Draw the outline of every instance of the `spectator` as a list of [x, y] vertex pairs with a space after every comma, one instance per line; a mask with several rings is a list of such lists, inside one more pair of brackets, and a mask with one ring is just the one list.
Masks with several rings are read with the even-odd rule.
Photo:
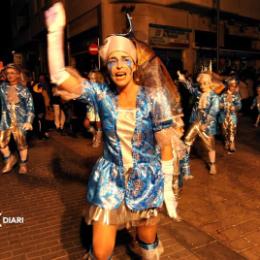
[[[87, 130], [93, 134], [92, 146], [95, 148], [99, 147], [101, 143], [102, 135], [102, 131], [101, 124], [98, 112], [96, 107], [89, 101], [87, 105], [87, 111], [86, 116], [84, 121], [84, 125], [87, 129]], [[92, 70], [94, 71], [90, 71], [88, 75], [88, 80], [89, 78], [90, 82], [103, 84], [104, 82], [104, 78], [101, 72]], [[93, 125], [95, 125], [96, 129], [94, 129]]]
[[56, 96], [57, 91], [57, 87], [54, 85], [52, 89], [52, 103], [54, 114], [54, 122], [56, 129], [56, 131], [62, 134], [64, 134], [64, 127], [65, 121], [66, 119], [65, 114], [63, 110], [63, 102], [61, 98], [57, 95]]
[[32, 94], [35, 107], [35, 129], [39, 139], [48, 139], [49, 135], [47, 130], [46, 117], [46, 113], [51, 109], [50, 104], [50, 99], [47, 91], [45, 82], [44, 77], [42, 74], [39, 78], [39, 83], [38, 83], [33, 86], [33, 90]]

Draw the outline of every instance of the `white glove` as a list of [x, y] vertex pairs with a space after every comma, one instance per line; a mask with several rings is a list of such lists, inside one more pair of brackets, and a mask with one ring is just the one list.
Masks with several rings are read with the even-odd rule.
[[173, 160], [169, 160], [171, 161], [162, 161], [162, 169], [164, 176], [164, 200], [169, 217], [173, 218], [179, 221], [180, 219], [177, 213], [177, 203], [174, 192], [173, 191], [172, 185], [173, 179], [174, 169], [173, 164]]
[[48, 59], [49, 69], [51, 80], [55, 84], [59, 85], [69, 78], [69, 73], [65, 71], [64, 52], [63, 47], [64, 49], [63, 43], [64, 39], [63, 34], [64, 36], [64, 29], [66, 21], [65, 15], [65, 11], [62, 3], [56, 3], [50, 8], [45, 12], [45, 16], [46, 24], [48, 31], [47, 39], [48, 41]]
[[47, 28], [49, 33], [58, 31], [59, 30], [63, 30], [63, 27], [64, 29], [66, 23], [66, 19], [64, 7], [62, 3], [61, 2], [57, 2], [46, 11], [45, 12], [45, 20]]
[[28, 123], [24, 123], [22, 127], [24, 129], [22, 130], [28, 131], [33, 129], [32, 124], [27, 122]]

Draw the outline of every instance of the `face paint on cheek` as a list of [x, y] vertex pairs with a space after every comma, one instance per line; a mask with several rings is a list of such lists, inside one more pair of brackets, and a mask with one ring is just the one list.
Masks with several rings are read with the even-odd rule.
[[116, 64], [112, 62], [108, 62], [107, 64], [107, 68], [109, 71], [113, 71], [112, 70], [115, 65]]
[[133, 62], [130, 60], [126, 60], [128, 61], [125, 61], [126, 66], [128, 66], [132, 71]]

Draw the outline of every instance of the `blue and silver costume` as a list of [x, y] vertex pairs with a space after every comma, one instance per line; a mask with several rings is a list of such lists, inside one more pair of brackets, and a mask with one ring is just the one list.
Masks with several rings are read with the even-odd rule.
[[[135, 121], [135, 127], [131, 141], [132, 147], [132, 165], [131, 169], [127, 169], [124, 165], [120, 140], [117, 127], [118, 113], [117, 101], [118, 97], [117, 91], [112, 89], [106, 84], [89, 83], [85, 80], [83, 94], [79, 98], [79, 100], [92, 103], [96, 108], [100, 117], [104, 134], [104, 151], [103, 155], [96, 164], [90, 177], [88, 185], [87, 198], [88, 202], [102, 208], [111, 210], [118, 208], [124, 203], [131, 211], [141, 211], [152, 208], [157, 208], [161, 206], [163, 202], [163, 175], [161, 169], [160, 157], [156, 151], [156, 145], [154, 133], [164, 129], [169, 128], [172, 124], [172, 116], [170, 106], [167, 98], [160, 90], [160, 94], [156, 95], [150, 96], [145, 88], [140, 87], [137, 99]], [[127, 179], [125, 173], [130, 170], [130, 173]]]
[[10, 104], [7, 97], [8, 97], [8, 87], [9, 87], [7, 82], [3, 82], [0, 87], [1, 110], [2, 115], [0, 125], [0, 131], [2, 131], [6, 130], [10, 128], [12, 123], [12, 119], [11, 117], [13, 110], [16, 116], [16, 123], [17, 127], [22, 127], [24, 123], [28, 122], [32, 124], [34, 117], [34, 109], [32, 97], [28, 89], [21, 85], [22, 84], [17, 84], [16, 89], [17, 94], [18, 98], [18, 103], [14, 104]]
[[228, 91], [224, 93], [223, 93], [220, 98], [220, 106], [219, 121], [221, 125], [225, 141], [225, 147], [226, 149], [231, 151], [235, 151], [235, 138], [237, 126], [237, 113], [241, 108], [241, 99], [239, 94], [237, 93], [234, 94]]
[[[239, 94], [238, 93], [234, 94], [229, 94], [226, 92], [220, 96], [220, 104], [219, 121], [222, 125], [228, 116], [236, 128], [237, 125], [237, 110], [238, 112], [241, 108], [241, 99]], [[235, 108], [235, 110], [231, 110], [231, 106]], [[231, 100], [229, 100], [229, 95], [231, 95]]]
[[28, 89], [20, 84], [15, 85], [17, 86], [12, 86], [12, 94], [10, 94], [10, 87], [7, 82], [3, 82], [0, 87], [1, 111], [0, 134], [0, 144], [1, 148], [5, 148], [8, 144], [12, 133], [20, 151], [27, 148], [26, 137], [26, 132], [23, 128], [23, 126], [26, 122], [32, 124], [34, 117], [34, 109], [32, 97]]
[[192, 83], [190, 81], [186, 81], [185, 80], [184, 85], [190, 93], [191, 94], [196, 98], [196, 101], [193, 107], [190, 119], [190, 123], [192, 124], [199, 121], [202, 124], [206, 124], [207, 126], [205, 133], [208, 135], [216, 135], [217, 131], [217, 118], [216, 118], [219, 111], [219, 96], [212, 90], [203, 94], [197, 87], [193, 87]]
[[[208, 150], [211, 151], [215, 150], [214, 136], [217, 132], [217, 115], [219, 111], [219, 98], [217, 94], [212, 90], [202, 93], [198, 88], [194, 88], [189, 81], [182, 82], [192, 95], [196, 97], [197, 101], [193, 108], [190, 120], [191, 125], [185, 137], [185, 144], [191, 147], [197, 135], [200, 137]], [[206, 126], [204, 131], [201, 130], [201, 126]]]

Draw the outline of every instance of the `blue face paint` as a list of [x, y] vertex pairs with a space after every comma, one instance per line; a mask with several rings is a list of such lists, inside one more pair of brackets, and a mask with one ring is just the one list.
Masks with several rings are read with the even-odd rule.
[[115, 58], [112, 58], [108, 60], [107, 65], [108, 69], [111, 70], [114, 66], [118, 66], [118, 65], [120, 61], [120, 65], [123, 67], [127, 66], [127, 67], [131, 69], [133, 64], [133, 63], [130, 57], [123, 57], [119, 59]]
[[124, 58], [124, 64], [130, 68], [132, 68], [132, 64], [133, 64], [132, 60], [129, 58]]
[[113, 61], [108, 61], [107, 64], [108, 71], [109, 69], [111, 71], [114, 66], [116, 66], [116, 63]]

